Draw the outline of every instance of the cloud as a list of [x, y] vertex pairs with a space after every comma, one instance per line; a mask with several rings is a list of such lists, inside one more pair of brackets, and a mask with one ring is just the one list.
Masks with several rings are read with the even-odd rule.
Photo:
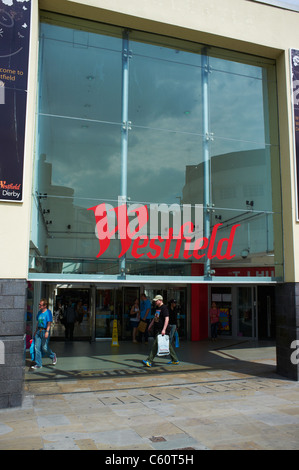
[[[9, 6], [13, 6], [14, 0], [1, 0], [3, 4]], [[31, 0], [15, 0], [19, 3], [29, 2]]]

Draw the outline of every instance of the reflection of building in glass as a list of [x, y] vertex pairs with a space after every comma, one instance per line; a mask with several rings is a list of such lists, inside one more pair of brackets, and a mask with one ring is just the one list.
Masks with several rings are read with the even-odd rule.
[[[266, 266], [273, 266], [274, 246], [272, 199], [272, 191], [268, 173], [270, 165], [268, 152], [263, 149], [239, 152], [215, 156], [211, 160], [211, 199], [214, 205], [208, 213], [211, 221], [211, 227], [219, 223], [223, 224], [219, 231], [219, 237], [227, 237], [233, 224], [241, 224], [236, 233], [234, 244], [234, 251], [235, 257], [229, 264], [242, 263]], [[183, 196], [182, 203], [190, 202], [194, 204], [202, 201], [204, 181], [203, 172], [203, 164], [187, 166], [186, 171], [186, 183], [183, 189]], [[217, 266], [217, 258], [213, 262]]]

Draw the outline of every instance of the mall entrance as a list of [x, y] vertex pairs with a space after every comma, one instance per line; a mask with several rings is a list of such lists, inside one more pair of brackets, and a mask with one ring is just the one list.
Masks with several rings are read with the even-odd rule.
[[[75, 312], [75, 321], [73, 330], [72, 341], [103, 341], [112, 339], [114, 320], [117, 320], [118, 340], [123, 341], [132, 341], [132, 324], [130, 320], [130, 311], [135, 299], [140, 300], [140, 294], [144, 291], [151, 301], [158, 293], [162, 295], [166, 304], [172, 299], [176, 299], [177, 307], [177, 325], [180, 339], [191, 339], [193, 321], [191, 317], [192, 303], [190, 286], [166, 284], [157, 286], [152, 284], [144, 285], [89, 284], [85, 283], [80, 284], [30, 283], [28, 288], [26, 337], [29, 341], [36, 326], [35, 322], [39, 299], [43, 297], [47, 298], [49, 302], [49, 307], [53, 313], [53, 321], [51, 335], [51, 339], [55, 341], [67, 341], [71, 340], [69, 332], [66, 332], [66, 309], [71, 306]], [[210, 285], [206, 292], [206, 297], [201, 299], [192, 315], [202, 315], [202, 339], [207, 339], [210, 335], [208, 316], [210, 302], [215, 301], [220, 310], [219, 327], [218, 336], [229, 338], [250, 339], [275, 339], [275, 286], [267, 285], [217, 285]], [[152, 305], [152, 316], [154, 309]]]
[[[90, 288], [79, 287], [75, 288], [74, 287], [56, 286], [55, 290], [52, 289], [52, 306], [53, 320], [51, 332], [51, 340], [85, 340], [91, 341], [92, 337], [92, 316], [91, 312], [92, 300], [92, 293]], [[71, 324], [73, 323], [72, 332], [68, 324], [68, 320], [74, 320]]]
[[223, 337], [231, 337], [249, 339], [275, 339], [275, 314], [274, 310], [275, 300], [275, 287], [264, 285], [226, 286], [218, 285], [220, 286], [211, 286], [210, 291], [210, 304], [215, 301], [220, 312], [218, 334]]
[[[118, 336], [119, 340], [132, 340], [132, 324], [130, 317], [131, 308], [137, 298], [140, 303], [140, 294], [144, 291], [151, 301], [157, 293], [164, 297], [164, 303], [168, 304], [171, 299], [175, 299], [177, 303], [178, 331], [181, 339], [187, 338], [187, 323], [188, 319], [187, 310], [187, 288], [182, 286], [166, 286], [159, 288], [133, 286], [123, 286], [101, 285], [96, 286], [52, 285], [44, 285], [45, 296], [52, 299], [53, 324], [51, 335], [51, 340], [70, 340], [66, 326], [68, 309], [73, 309], [75, 313], [75, 320], [72, 338], [74, 340], [96, 341], [107, 340], [112, 338], [114, 320], [117, 320]], [[154, 311], [153, 303], [151, 317]]]

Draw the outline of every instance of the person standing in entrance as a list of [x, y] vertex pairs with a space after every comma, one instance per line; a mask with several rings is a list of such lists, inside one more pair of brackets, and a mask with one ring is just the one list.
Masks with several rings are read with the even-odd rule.
[[135, 301], [131, 308], [130, 313], [130, 322], [132, 330], [132, 339], [133, 343], [137, 343], [136, 337], [138, 324], [140, 319], [140, 316], [139, 303], [138, 299], [135, 299]]
[[209, 314], [210, 318], [211, 330], [211, 335], [212, 341], [216, 341], [217, 337], [217, 333], [219, 320], [219, 310], [215, 302], [212, 302], [211, 308]]
[[175, 299], [171, 299], [169, 303], [169, 320], [170, 332], [170, 336], [169, 340], [171, 344], [172, 343], [174, 336], [175, 333], [177, 329], [177, 303]]
[[40, 300], [39, 306], [40, 310], [38, 311], [37, 318], [37, 324], [36, 329], [34, 334], [35, 344], [35, 365], [32, 366], [31, 369], [38, 369], [42, 367], [42, 356], [48, 356], [52, 361], [53, 366], [57, 363], [57, 359], [56, 355], [49, 347], [50, 335], [50, 331], [51, 325], [53, 320], [52, 313], [48, 308], [48, 301], [44, 298]]
[[75, 323], [77, 318], [76, 313], [75, 306], [70, 300], [66, 309], [65, 316], [65, 340], [70, 339], [70, 341], [73, 341], [73, 336]]
[[149, 334], [148, 332], [148, 328], [150, 321], [151, 307], [151, 303], [149, 299], [147, 297], [145, 293], [141, 293], [140, 312], [140, 320], [142, 320], [146, 322], [147, 323], [147, 327], [144, 333], [140, 332], [139, 333], [138, 338], [137, 338], [139, 342], [142, 342], [142, 337], [144, 334], [145, 344], [149, 343], [148, 342], [148, 338]]
[[[160, 295], [158, 295], [153, 299], [156, 303], [156, 312], [154, 318], [149, 326], [149, 330], [154, 329], [154, 335], [155, 339], [150, 353], [147, 359], [142, 361], [147, 367], [151, 367], [158, 350], [158, 335], [161, 334], [162, 336], [166, 334], [169, 335], [170, 331], [169, 320], [169, 312], [167, 307], [163, 303], [163, 297]], [[179, 364], [179, 361], [177, 357], [173, 347], [171, 343], [169, 343], [169, 349], [171, 360], [168, 364]]]

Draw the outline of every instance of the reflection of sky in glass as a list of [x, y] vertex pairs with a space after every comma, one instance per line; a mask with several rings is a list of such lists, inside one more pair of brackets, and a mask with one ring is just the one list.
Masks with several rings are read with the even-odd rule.
[[[52, 164], [52, 185], [75, 188], [75, 197], [116, 199], [120, 191], [121, 113], [121, 39], [92, 33], [42, 24], [42, 32], [45, 36], [43, 44], [41, 79], [40, 121], [41, 137], [39, 145], [39, 154], [46, 154], [46, 161]], [[188, 166], [202, 163], [203, 132], [202, 127], [202, 71], [200, 55], [144, 43], [133, 42], [130, 62], [129, 99], [129, 119], [132, 123], [129, 135], [128, 162], [128, 195], [133, 200], [148, 201], [179, 202], [186, 182], [186, 170]], [[209, 85], [210, 127], [214, 135], [212, 156], [232, 152], [262, 148], [269, 142], [265, 130], [265, 124], [262, 68], [254, 65], [212, 57], [210, 61]]]
[[276, 6], [280, 7], [297, 11], [299, 11], [299, 0], [283, 0], [285, 1], [277, 0], [254, 0], [260, 3], [265, 3]]

